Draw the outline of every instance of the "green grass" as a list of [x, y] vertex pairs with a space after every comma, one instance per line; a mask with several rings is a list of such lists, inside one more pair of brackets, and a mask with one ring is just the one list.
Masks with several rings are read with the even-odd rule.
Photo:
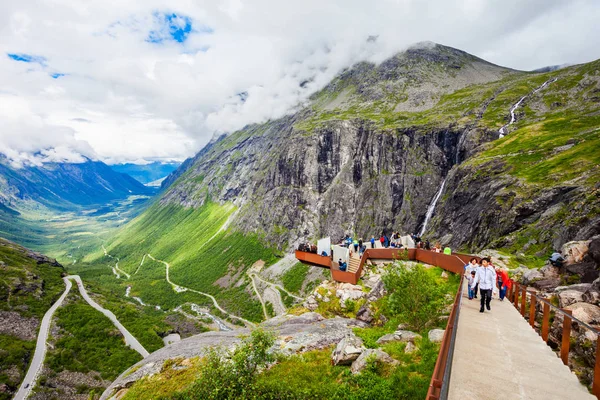
[[138, 353], [126, 346], [121, 334], [108, 318], [90, 306], [78, 294], [70, 293], [69, 298], [70, 303], [58, 309], [55, 316], [57, 325], [60, 332], [53, 349], [49, 351], [45, 361], [46, 365], [56, 373], [64, 370], [81, 372], [98, 371], [104, 379], [113, 380], [128, 367], [142, 359]]
[[299, 293], [309, 271], [309, 267], [301, 263], [297, 263], [292, 267], [281, 277], [284, 288], [290, 292], [295, 293]]
[[[0, 260], [3, 264], [0, 268], [0, 311], [15, 312], [25, 318], [35, 317], [39, 321], [64, 290], [65, 286], [61, 277], [64, 273], [64, 268], [45, 263], [38, 264], [34, 259], [27, 257], [27, 251], [22, 247], [0, 239]], [[35, 348], [35, 340], [23, 340], [15, 336], [0, 333], [0, 385], [6, 384], [11, 391], [16, 390], [28, 367]], [[9, 378], [6, 372], [14, 367], [20, 376], [17, 380]], [[0, 393], [0, 399], [6, 399], [10, 397], [7, 393]]]
[[[128, 285], [132, 287], [131, 294], [142, 298], [145, 303], [159, 306], [164, 310], [170, 310], [185, 303], [213, 306], [207, 297], [191, 292], [176, 293], [165, 279], [165, 266], [146, 257], [143, 265], [138, 269], [143, 256], [148, 253], [170, 264], [170, 279], [176, 284], [216, 296], [221, 306], [231, 313], [256, 322], [264, 320], [261, 304], [245, 290], [245, 284], [236, 288], [235, 284], [240, 279], [247, 281], [244, 271], [260, 259], [268, 265], [276, 261], [273, 250], [266, 247], [256, 236], [220, 230], [227, 219], [235, 209], [232, 205], [219, 205], [215, 203], [208, 203], [195, 210], [173, 205], [161, 206], [156, 204], [121, 231], [107, 246], [109, 254], [120, 258], [119, 267], [131, 274], [131, 279], [116, 281], [108, 265], [114, 261], [99, 254], [94, 261], [94, 272], [82, 267], [78, 269], [82, 277], [96, 281], [100, 286], [113, 288], [124, 293]], [[236, 276], [236, 281], [224, 285], [216, 281], [227, 275], [231, 277]]]
[[[17, 390], [21, 380], [24, 376], [31, 360], [35, 349], [35, 341], [29, 341], [21, 340], [16, 337], [10, 335], [0, 334], [0, 385], [6, 385], [11, 392], [15, 392]], [[11, 379], [7, 373], [7, 371], [14, 368], [20, 373], [20, 380]], [[9, 400], [12, 396], [10, 393], [0, 392], [0, 400]]]
[[421, 342], [418, 350], [412, 354], [405, 354], [398, 351], [390, 352], [393, 357], [398, 357], [402, 364], [395, 368], [378, 365], [372, 365], [359, 375], [353, 376], [348, 367], [331, 365], [331, 349], [319, 350], [291, 357], [279, 363], [259, 376], [253, 397], [246, 398], [277, 399], [423, 399], [426, 394], [437, 356], [438, 347], [425, 339]]

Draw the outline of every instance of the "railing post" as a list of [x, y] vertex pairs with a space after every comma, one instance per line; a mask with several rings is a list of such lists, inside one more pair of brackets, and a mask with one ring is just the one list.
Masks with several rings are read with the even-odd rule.
[[565, 314], [563, 320], [563, 328], [561, 348], [561, 358], [564, 364], [568, 366], [568, 362], [570, 343], [571, 323], [572, 321], [570, 317], [572, 314], [572, 310], [562, 309]]
[[544, 302], [543, 305], [543, 310], [542, 331], [542, 339], [546, 342], [548, 341], [549, 331], [550, 305]]
[[519, 283], [515, 282], [513, 296], [512, 300], [515, 307], [517, 307], [519, 299], [519, 287], [520, 287]]
[[595, 362], [593, 382], [592, 389], [593, 394], [597, 397], [600, 398], [600, 336], [598, 336], [597, 342], [596, 357]]
[[521, 308], [521, 314], [524, 318], [525, 316], [526, 302], [527, 292], [527, 288], [525, 287], [522, 288]]
[[530, 326], [535, 329], [535, 324], [536, 304], [536, 297], [535, 293], [536, 293], [535, 289], [531, 289], [530, 292], [530, 307], [529, 318]]

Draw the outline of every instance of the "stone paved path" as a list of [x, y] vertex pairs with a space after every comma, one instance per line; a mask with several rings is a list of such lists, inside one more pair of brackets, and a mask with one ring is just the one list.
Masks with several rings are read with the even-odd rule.
[[501, 302], [496, 299], [492, 300], [490, 312], [479, 313], [479, 299], [469, 301], [465, 292], [459, 317], [457, 336], [448, 399], [454, 400], [519, 399], [562, 400], [595, 399], [569, 369], [532, 328], [508, 300]]

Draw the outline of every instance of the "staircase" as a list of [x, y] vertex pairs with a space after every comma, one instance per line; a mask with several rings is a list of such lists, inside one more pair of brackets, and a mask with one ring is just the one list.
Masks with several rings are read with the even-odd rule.
[[360, 258], [350, 257], [348, 267], [347, 272], [354, 273], [355, 273], [358, 271], [360, 264]]

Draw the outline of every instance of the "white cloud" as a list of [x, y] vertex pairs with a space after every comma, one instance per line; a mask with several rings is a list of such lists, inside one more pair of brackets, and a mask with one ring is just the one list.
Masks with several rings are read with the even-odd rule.
[[[429, 40], [460, 48], [495, 63], [519, 69], [531, 69], [547, 65], [584, 62], [600, 57], [600, 2], [593, 0], [471, 0], [455, 1], [383, 0], [367, 3], [357, 0], [314, 1], [234, 0], [221, 1], [159, 0], [101, 1], [47, 0], [0, 3], [0, 151], [18, 162], [39, 162], [43, 160], [80, 161], [80, 154], [110, 162], [183, 159], [196, 153], [217, 132], [227, 132], [285, 114], [343, 69], [362, 59], [378, 62], [416, 42]], [[6, 56], [10, 53], [43, 57], [44, 63], [18, 62]], [[186, 39], [182, 44], [172, 39], [172, 34]], [[379, 35], [375, 43], [365, 41], [371, 35]], [[238, 94], [244, 92], [248, 95], [244, 103]], [[66, 74], [53, 80], [52, 74]], [[303, 89], [300, 82], [311, 80]]]

